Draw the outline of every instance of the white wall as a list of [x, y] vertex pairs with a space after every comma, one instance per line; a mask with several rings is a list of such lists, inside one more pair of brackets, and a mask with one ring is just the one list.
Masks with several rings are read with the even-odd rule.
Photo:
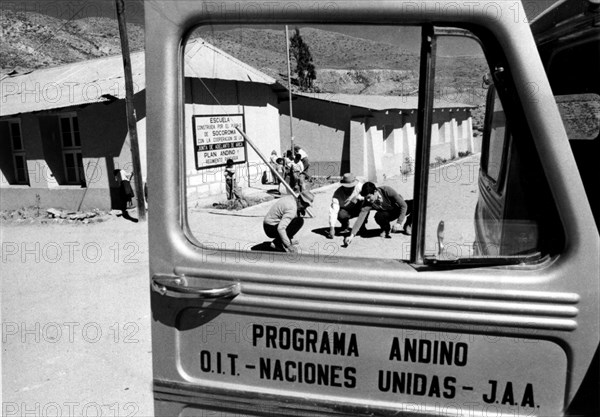
[[[185, 109], [185, 153], [188, 205], [205, 204], [200, 201], [207, 198], [215, 201], [224, 200], [225, 196], [224, 167], [219, 167], [197, 170], [195, 164], [193, 128], [192, 123], [192, 116], [236, 114], [244, 114], [245, 132], [267, 159], [273, 150], [281, 153], [279, 118], [276, 97], [267, 85], [248, 83], [238, 83], [237, 88], [235, 82], [220, 82], [219, 93], [224, 98], [218, 101], [228, 104], [212, 105], [186, 102]], [[251, 187], [260, 184], [262, 172], [267, 169], [261, 158], [251, 147], [247, 144], [247, 163], [235, 165], [238, 185], [243, 188]], [[195, 99], [201, 96], [195, 93]]]

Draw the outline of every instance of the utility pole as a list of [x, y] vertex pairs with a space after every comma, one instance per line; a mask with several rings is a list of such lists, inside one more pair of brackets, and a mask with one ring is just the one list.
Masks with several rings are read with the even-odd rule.
[[130, 144], [133, 167], [133, 172], [135, 188], [135, 193], [137, 197], [138, 221], [146, 221], [146, 216], [145, 201], [138, 140], [136, 123], [137, 121], [134, 104], [134, 97], [132, 75], [131, 63], [126, 25], [125, 10], [124, 0], [115, 0], [120, 37], [123, 61], [125, 80], [126, 104], [126, 109], [128, 130], [130, 138]]

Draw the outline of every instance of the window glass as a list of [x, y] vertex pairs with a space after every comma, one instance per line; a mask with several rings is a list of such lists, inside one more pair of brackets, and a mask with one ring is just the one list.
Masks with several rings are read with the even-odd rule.
[[71, 132], [70, 118], [66, 117], [61, 117], [60, 120], [61, 131], [63, 143], [63, 147], [71, 147], [73, 146], [73, 142]]
[[491, 121], [489, 142], [486, 147], [485, 169], [487, 174], [494, 182], [498, 182], [500, 171], [502, 166], [506, 140], [506, 117], [499, 98], [495, 95], [494, 99], [492, 117]]
[[596, 94], [571, 94], [567, 95], [559, 95], [555, 97], [557, 102], [560, 113], [568, 135], [569, 139], [573, 140], [582, 139], [591, 140], [597, 138], [600, 132], [600, 96]]
[[[443, 36], [437, 37], [436, 66], [434, 82], [434, 95], [433, 124], [431, 133], [429, 171], [427, 194], [426, 230], [424, 254], [427, 257], [449, 256], [468, 257], [472, 256], [475, 238], [474, 221], [475, 206], [478, 200], [478, 175], [481, 161], [482, 135], [484, 129], [487, 89], [480, 81], [489, 71], [481, 46], [473, 39]], [[464, 77], [456, 78], [452, 76], [454, 68], [459, 68]], [[438, 240], [438, 227], [443, 222], [443, 241]], [[496, 129], [501, 130], [500, 122]]]
[[78, 184], [85, 185], [85, 181], [84, 174], [82, 158], [81, 152], [75, 151], [69, 151], [64, 153], [64, 157], [66, 177], [69, 184]]
[[72, 153], [65, 153], [65, 166], [67, 174], [67, 178], [68, 182], [77, 182], [76, 166], [75, 159], [75, 155]]
[[20, 124], [17, 122], [10, 122], [9, 124], [12, 141], [13, 151], [23, 150], [22, 140], [21, 137]]
[[86, 186], [81, 149], [81, 142], [77, 116], [62, 116], [60, 119], [60, 124], [63, 143], [64, 165], [66, 182], [69, 184], [76, 184]]
[[[266, 252], [283, 252], [291, 261], [300, 253], [324, 262], [340, 262], [340, 256], [409, 260], [413, 229], [415, 172], [423, 167], [416, 166], [418, 96], [421, 28], [324, 26], [288, 28], [291, 73], [288, 80], [285, 26], [233, 27], [210, 26], [201, 28], [192, 35], [184, 49], [185, 194], [188, 226], [197, 244], [216, 251], [228, 249], [240, 251], [239, 259], [259, 259]], [[510, 156], [508, 126], [499, 97], [486, 106], [488, 87], [480, 81], [491, 69], [478, 42], [472, 38], [441, 36], [437, 40], [432, 118], [426, 201], [424, 256], [428, 257], [461, 258], [513, 255], [538, 251], [540, 239], [539, 221], [531, 211], [531, 201], [535, 201], [537, 176], [521, 175], [525, 180], [504, 184]], [[526, 127], [520, 126], [519, 135], [527, 141]], [[309, 50], [310, 56], [299, 57], [297, 52]]]
[[15, 161], [15, 168], [17, 176], [17, 182], [20, 183], [27, 183], [28, 181], [27, 169], [26, 162], [24, 155], [15, 155], [14, 159]]
[[79, 131], [78, 121], [77, 117], [73, 117], [72, 119], [73, 123], [73, 140], [74, 146], [78, 147], [81, 146], [80, 136]]
[[[485, 258], [499, 258], [498, 262], [521, 262], [524, 256], [529, 260], [538, 259], [543, 254], [560, 250], [562, 233], [555, 206], [526, 121], [519, 111], [519, 103], [505, 104], [519, 95], [511, 93], [512, 85], [507, 76], [496, 77], [496, 85], [488, 87], [480, 80], [490, 72], [490, 67], [497, 69], [506, 65], [498, 61], [488, 65], [489, 60], [496, 61], [496, 57], [485, 57], [478, 44], [474, 43], [470, 53], [463, 57], [462, 67], [471, 79], [457, 80], [448, 87], [449, 78], [446, 73], [447, 51], [452, 50], [456, 37], [440, 36], [437, 40], [437, 57], [435, 77], [434, 123], [442, 115], [447, 114], [443, 127], [432, 129], [425, 223], [425, 244], [424, 253], [426, 262], [434, 260], [469, 262], [497, 262]], [[507, 72], [495, 69], [496, 75]], [[504, 112], [510, 105], [511, 113]], [[444, 94], [447, 90], [454, 95]]]
[[[404, 229], [413, 194], [421, 27], [318, 26], [288, 27], [291, 76], [288, 80], [285, 25], [263, 27], [234, 27], [212, 26], [199, 28], [191, 37], [184, 49], [185, 101], [186, 200], [189, 228], [200, 245], [216, 249], [239, 249], [249, 259], [260, 252], [280, 251], [297, 240], [296, 251], [324, 262], [338, 262], [340, 257], [362, 257], [409, 260], [411, 236]], [[266, 225], [275, 225], [291, 193], [269, 167], [282, 174], [284, 182], [295, 192], [310, 191], [314, 200], [306, 215], [292, 225], [293, 242]], [[372, 182], [383, 200], [365, 208], [366, 222], [357, 225], [363, 203], [360, 192], [365, 182]], [[388, 213], [387, 227], [379, 214], [384, 208]], [[291, 110], [288, 81], [292, 87]], [[293, 260], [295, 254], [286, 252], [288, 259]], [[344, 240], [352, 234], [350, 245]]]
[[28, 175], [26, 153], [21, 132], [20, 120], [9, 120], [4, 122], [0, 122], [0, 136], [3, 140], [0, 143], [1, 147], [0, 154], [8, 156], [5, 158], [0, 158], [0, 170], [9, 184], [14, 184], [25, 185], [29, 184], [29, 179]]
[[85, 180], [83, 163], [82, 156], [81, 152], [77, 152], [76, 157], [78, 180], [82, 185], [85, 185]]

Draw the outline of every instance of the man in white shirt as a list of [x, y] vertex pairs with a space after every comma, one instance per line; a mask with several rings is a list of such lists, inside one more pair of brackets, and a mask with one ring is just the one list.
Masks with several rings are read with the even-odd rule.
[[263, 223], [264, 232], [269, 237], [275, 240], [271, 243], [271, 248], [281, 251], [290, 252], [297, 252], [298, 241], [294, 237], [302, 227], [304, 223], [303, 215], [308, 207], [311, 206], [314, 200], [314, 195], [309, 191], [304, 191], [296, 197], [289, 195], [278, 200], [272, 206], [264, 218]]
[[303, 165], [303, 169], [302, 173], [305, 177], [307, 181], [311, 181], [311, 177], [308, 173], [308, 170], [310, 166], [308, 155], [305, 150], [300, 147], [299, 145], [295, 145], [294, 148], [294, 153], [300, 155], [300, 158]]
[[349, 230], [349, 220], [358, 216], [362, 207], [363, 198], [360, 194], [363, 184], [351, 173], [345, 173], [340, 182], [340, 187], [334, 192], [329, 212], [329, 230], [326, 234], [327, 239], [333, 239], [335, 232], [335, 227], [336, 221], [340, 221], [343, 231]]

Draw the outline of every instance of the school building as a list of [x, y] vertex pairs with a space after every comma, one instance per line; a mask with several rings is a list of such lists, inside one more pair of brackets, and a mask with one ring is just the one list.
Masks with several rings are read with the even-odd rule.
[[[418, 97], [311, 93], [313, 94], [294, 94], [292, 125], [295, 143], [299, 144], [310, 154], [312, 174], [326, 176], [349, 172], [375, 182], [383, 180], [384, 176], [391, 177], [408, 171], [411, 163], [414, 167]], [[474, 140], [471, 113], [472, 105], [435, 99], [434, 104], [430, 158], [433, 163], [439, 158], [447, 160], [458, 157], [460, 152], [480, 152], [480, 140]], [[280, 121], [281, 135], [284, 148], [290, 148], [289, 106], [280, 106]]]
[[[0, 210], [14, 209], [26, 206], [58, 207], [70, 210], [107, 209], [119, 207], [119, 193], [113, 173], [116, 168], [132, 172], [130, 145], [127, 129], [123, 65], [121, 56], [113, 56], [3, 77], [0, 81], [2, 94], [0, 112]], [[194, 40], [187, 44], [185, 55], [185, 81], [186, 167], [189, 201], [199, 196], [221, 194], [225, 192], [221, 168], [196, 170], [193, 124], [194, 116], [241, 115], [247, 134], [255, 138], [260, 149], [280, 149], [277, 97], [270, 86], [276, 84], [274, 79], [201, 40]], [[146, 177], [146, 149], [153, 145], [146, 143], [145, 52], [131, 53], [138, 137], [142, 164], [142, 177]], [[248, 185], [248, 175], [251, 182], [259, 181], [264, 165], [255, 153], [247, 151], [248, 159], [240, 179], [240, 185]]]

